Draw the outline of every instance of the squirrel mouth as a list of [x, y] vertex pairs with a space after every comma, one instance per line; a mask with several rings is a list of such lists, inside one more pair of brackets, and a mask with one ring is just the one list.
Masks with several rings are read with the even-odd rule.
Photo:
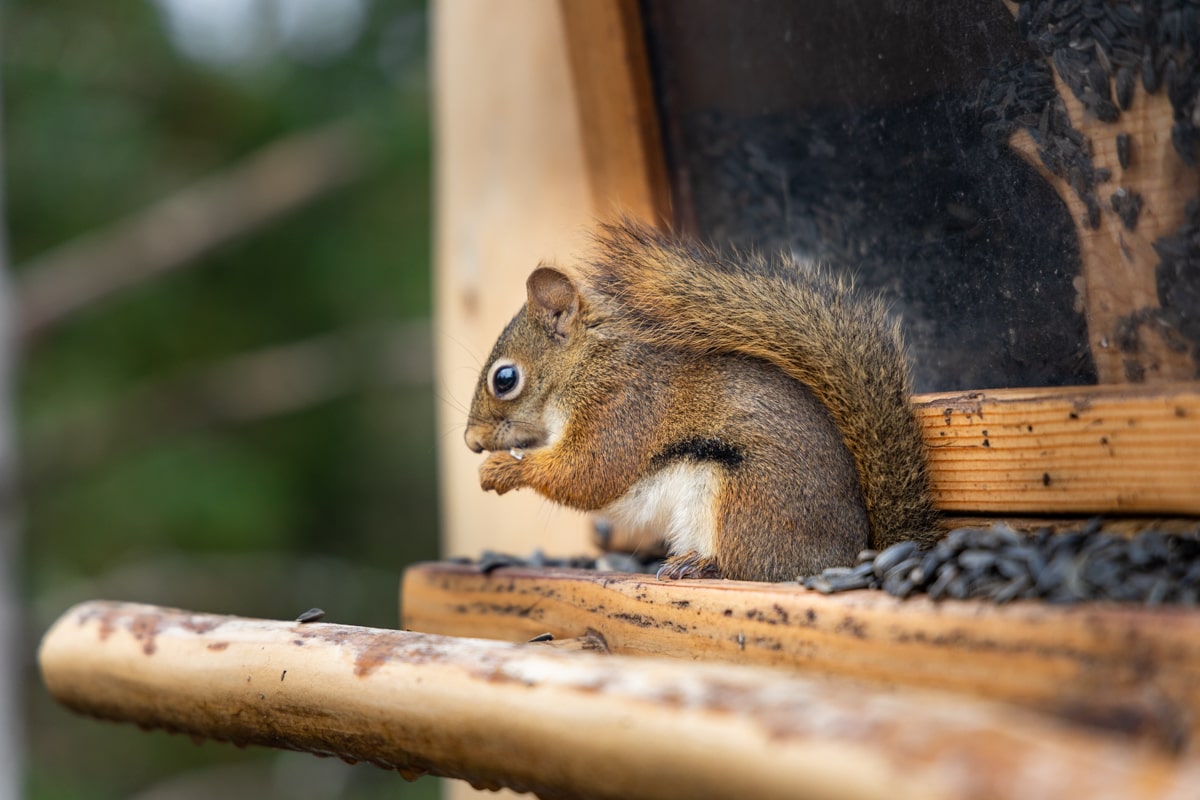
[[518, 459], [524, 455], [524, 451], [535, 449], [544, 445], [547, 441], [544, 433], [529, 426], [520, 426], [526, 428], [521, 431], [515, 430], [516, 425], [504, 430], [499, 430], [487, 449], [494, 452], [508, 450], [512, 455], [513, 451], [520, 452], [521, 456], [513, 456]]
[[538, 448], [544, 444], [544, 437], [538, 436], [487, 436], [468, 428], [465, 438], [468, 448], [477, 453], [486, 452], [498, 452], [507, 451], [515, 458], [519, 460], [524, 457], [525, 451]]

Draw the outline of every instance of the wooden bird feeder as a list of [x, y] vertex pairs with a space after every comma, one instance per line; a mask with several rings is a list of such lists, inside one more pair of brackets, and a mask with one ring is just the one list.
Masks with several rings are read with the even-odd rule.
[[[1158, 37], [1134, 53], [1128, 16], [1150, 5], [1124, 2], [899, 4], [883, 0], [746, 3], [608, 0], [483, 4], [441, 0], [434, 7], [437, 166], [436, 305], [441, 383], [465, 406], [479, 361], [523, 298], [524, 277], [542, 259], [568, 260], [583, 250], [593, 221], [621, 212], [726, 244], [798, 251], [850, 271], [892, 300], [908, 328], [938, 507], [960, 518], [1200, 517], [1200, 387], [1196, 384], [1200, 281], [1199, 210], [1200, 113], [1181, 85], [1200, 86], [1195, 37], [1166, 16], [1135, 34]], [[305, 750], [553, 797], [1200, 797], [1200, 613], [1186, 608], [899, 599], [870, 590], [827, 596], [794, 585], [706, 581], [663, 583], [642, 575], [437, 563], [410, 567], [401, 587], [402, 631], [249, 620], [114, 603], [88, 603], [66, 612], [42, 642], [41, 665], [50, 693], [77, 711], [225, 740]], [[446, 554], [591, 550], [591, 521], [533, 497], [484, 495], [475, 484], [476, 455], [448, 439], [441, 460]], [[612, 540], [630, 549], [654, 545], [620, 530]]]

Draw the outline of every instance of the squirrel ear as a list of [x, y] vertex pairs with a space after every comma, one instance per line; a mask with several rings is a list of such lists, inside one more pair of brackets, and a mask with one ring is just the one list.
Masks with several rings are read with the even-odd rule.
[[575, 285], [567, 275], [552, 267], [540, 266], [527, 279], [528, 309], [542, 319], [557, 337], [566, 338], [570, 333], [582, 305], [582, 299]]

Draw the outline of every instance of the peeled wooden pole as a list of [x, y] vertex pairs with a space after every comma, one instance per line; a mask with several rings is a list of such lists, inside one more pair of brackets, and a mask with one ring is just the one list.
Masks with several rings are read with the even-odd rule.
[[605, 656], [528, 644], [510, 644], [317, 623], [303, 624], [200, 614], [135, 604], [92, 602], [73, 607], [56, 622], [43, 639], [39, 658], [46, 687], [55, 698], [79, 713], [245, 744], [261, 744], [373, 762], [411, 777], [423, 772], [464, 778], [478, 785], [534, 791], [544, 797], [854, 797], [1193, 797], [1200, 788], [1200, 764], [1172, 759], [1012, 709], [915, 692], [899, 696], [832, 681], [802, 680], [770, 669]]

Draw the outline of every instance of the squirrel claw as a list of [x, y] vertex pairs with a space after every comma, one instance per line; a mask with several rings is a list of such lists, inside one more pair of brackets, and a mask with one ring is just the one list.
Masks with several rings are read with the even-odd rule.
[[722, 575], [714, 557], [710, 556], [701, 556], [697, 551], [691, 551], [669, 557], [659, 569], [656, 574], [656, 579], [663, 580], [698, 579], [721, 578]]

